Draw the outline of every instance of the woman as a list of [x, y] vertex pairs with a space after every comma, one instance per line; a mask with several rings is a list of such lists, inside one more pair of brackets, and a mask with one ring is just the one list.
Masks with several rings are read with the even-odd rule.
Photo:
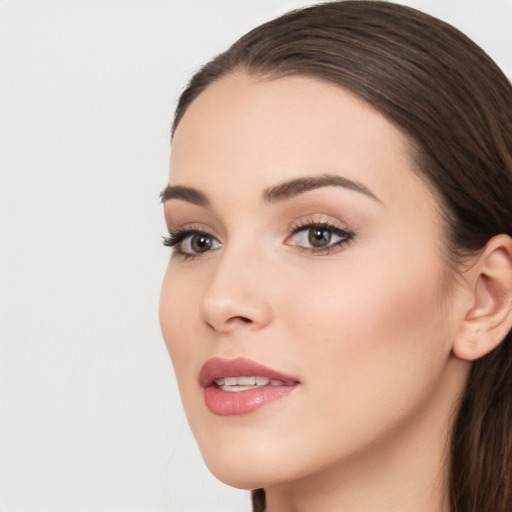
[[232, 486], [253, 489], [253, 510], [270, 512], [339, 510], [504, 512], [512, 510], [512, 346], [508, 337], [512, 324], [512, 90], [506, 77], [482, 50], [453, 27], [415, 10], [385, 2], [349, 1], [320, 5], [293, 12], [256, 28], [200, 70], [182, 95], [175, 115], [169, 184], [162, 194], [172, 254], [163, 284], [160, 317], [164, 337], [174, 365], [186, 413], [207, 465], [218, 478]]

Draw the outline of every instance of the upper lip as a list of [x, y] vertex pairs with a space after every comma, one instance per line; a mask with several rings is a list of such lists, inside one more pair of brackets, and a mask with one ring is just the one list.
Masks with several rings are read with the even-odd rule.
[[263, 376], [274, 380], [278, 380], [284, 382], [298, 382], [298, 379], [284, 374], [254, 361], [240, 357], [233, 359], [226, 359], [218, 357], [214, 357], [205, 362], [200, 371], [199, 376], [199, 381], [202, 387], [207, 387], [213, 384], [216, 379], [227, 377], [250, 376]]

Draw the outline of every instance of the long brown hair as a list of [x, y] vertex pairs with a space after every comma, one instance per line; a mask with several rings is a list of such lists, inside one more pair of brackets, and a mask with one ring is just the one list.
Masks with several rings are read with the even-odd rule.
[[[188, 106], [209, 85], [232, 71], [241, 70], [255, 76], [270, 79], [293, 75], [305, 75], [336, 84], [351, 91], [373, 106], [407, 134], [413, 148], [418, 171], [432, 187], [440, 202], [447, 225], [446, 245], [448, 261], [456, 264], [461, 255], [481, 249], [492, 236], [502, 233], [512, 235], [512, 86], [499, 68], [485, 52], [457, 29], [437, 19], [413, 9], [382, 1], [357, 0], [325, 3], [288, 13], [251, 31], [196, 73], [179, 100], [173, 126], [173, 133]], [[512, 339], [510, 333], [497, 349], [473, 364], [452, 433], [450, 478], [452, 512], [512, 512]], [[265, 495], [262, 489], [253, 491], [254, 512], [265, 511]]]

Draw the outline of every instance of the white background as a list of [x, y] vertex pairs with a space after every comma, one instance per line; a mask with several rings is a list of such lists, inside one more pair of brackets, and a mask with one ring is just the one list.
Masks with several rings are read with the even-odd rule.
[[[157, 194], [166, 184], [171, 116], [178, 95], [192, 71], [252, 27], [291, 8], [312, 2], [288, 0], [0, 0], [0, 237], [1, 433], [0, 512], [138, 512], [249, 511], [248, 492], [232, 490], [215, 480], [203, 466], [181, 409], [171, 366], [159, 329], [157, 313], [160, 283], [169, 253], [159, 243], [165, 230]], [[403, 2], [441, 17], [469, 33], [512, 77], [512, 0], [419, 0]]]

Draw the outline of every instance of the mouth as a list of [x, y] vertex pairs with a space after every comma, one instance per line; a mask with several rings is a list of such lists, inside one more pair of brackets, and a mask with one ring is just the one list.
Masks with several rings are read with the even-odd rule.
[[270, 379], [269, 377], [261, 376], [240, 376], [236, 377], [227, 377], [215, 379], [214, 382], [222, 391], [231, 392], [237, 392], [269, 386], [289, 386], [297, 383], [293, 381], [284, 382], [277, 379]]
[[204, 363], [199, 375], [199, 381], [204, 390], [204, 397], [206, 405], [213, 414], [220, 416], [227, 416], [247, 414], [277, 399], [282, 398], [298, 387], [300, 383], [297, 379], [250, 360], [242, 358], [231, 359], [213, 358]]

